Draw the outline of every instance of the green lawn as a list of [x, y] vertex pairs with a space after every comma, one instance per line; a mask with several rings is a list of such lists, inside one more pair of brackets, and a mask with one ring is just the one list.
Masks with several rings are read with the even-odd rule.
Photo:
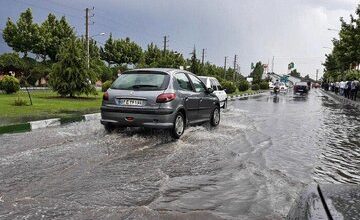
[[[98, 92], [98, 95], [94, 96], [83, 96], [76, 98], [62, 98], [52, 91], [34, 91], [30, 93], [33, 101], [33, 106], [29, 105], [29, 101], [27, 93], [23, 91], [20, 91], [15, 94], [0, 94], [0, 125], [23, 122], [59, 117], [66, 117], [82, 115], [83, 114], [99, 112], [102, 98], [102, 92]], [[15, 106], [14, 103], [18, 97], [27, 101], [27, 106]]]

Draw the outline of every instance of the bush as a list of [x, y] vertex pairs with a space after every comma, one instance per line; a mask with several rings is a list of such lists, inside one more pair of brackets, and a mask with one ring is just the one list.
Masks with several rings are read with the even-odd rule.
[[236, 91], [236, 87], [234, 83], [230, 81], [225, 81], [225, 79], [222, 83], [222, 86], [225, 90], [226, 88], [226, 93], [229, 94], [234, 93]]
[[245, 80], [243, 80], [238, 83], [238, 87], [239, 91], [247, 91], [248, 90], [250, 86], [248, 82]]
[[1, 81], [1, 86], [0, 86], [2, 90], [4, 90], [7, 94], [16, 93], [20, 88], [20, 84], [18, 79], [12, 76], [5, 76]]
[[23, 106], [27, 105], [27, 102], [19, 97], [16, 99], [15, 98], [14, 105], [17, 106]]
[[106, 92], [110, 87], [112, 85], [112, 81], [110, 80], [105, 81], [102, 85], [102, 92]]
[[260, 88], [259, 84], [253, 84], [251, 88], [252, 90], [256, 91], [260, 89]]
[[260, 89], [265, 90], [269, 89], [269, 83], [264, 81], [262, 82], [261, 82], [259, 86], [260, 86]]

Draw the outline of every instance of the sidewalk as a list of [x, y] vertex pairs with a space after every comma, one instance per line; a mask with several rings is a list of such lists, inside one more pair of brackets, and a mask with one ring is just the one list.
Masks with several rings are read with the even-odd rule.
[[357, 101], [354, 101], [350, 99], [348, 99], [342, 96], [338, 95], [333, 92], [329, 91], [326, 91], [322, 89], [320, 91], [339, 101], [343, 104], [353, 105], [354, 106], [358, 108], [360, 108], [360, 98], [358, 97], [357, 96]]

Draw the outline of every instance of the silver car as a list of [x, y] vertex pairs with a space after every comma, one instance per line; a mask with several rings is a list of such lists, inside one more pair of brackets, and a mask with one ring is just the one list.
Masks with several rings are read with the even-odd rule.
[[178, 138], [182, 135], [186, 126], [209, 121], [212, 126], [217, 126], [220, 121], [220, 104], [218, 98], [213, 94], [213, 90], [207, 88], [197, 76], [187, 71], [174, 69], [150, 68], [152, 69], [139, 69], [123, 72], [114, 82], [110, 88], [104, 93], [101, 111], [101, 122], [107, 131], [110, 131], [117, 127], [146, 127], [153, 128], [170, 129], [173, 137]]

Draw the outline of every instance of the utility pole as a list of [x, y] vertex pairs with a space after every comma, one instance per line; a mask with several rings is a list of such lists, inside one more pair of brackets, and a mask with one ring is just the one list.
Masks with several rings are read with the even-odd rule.
[[90, 53], [89, 44], [90, 44], [89, 27], [90, 24], [89, 19], [94, 16], [89, 14], [91, 13], [88, 13], [92, 10], [94, 10], [94, 6], [92, 9], [86, 8], [85, 11], [85, 31], [86, 47], [86, 52], [87, 66], [88, 70], [90, 66]]
[[316, 69], [316, 83], [318, 81], [318, 77], [319, 69]]
[[274, 70], [274, 55], [272, 58], [272, 62], [271, 71], [273, 74]]
[[164, 36], [163, 39], [164, 37], [163, 43], [164, 47], [163, 45], [163, 56], [167, 55], [166, 54], [167, 45], [168, 41], [168, 36]]
[[226, 68], [227, 60], [227, 56], [225, 56], [224, 67], [224, 79], [226, 79]]
[[202, 49], [202, 65], [204, 65], [205, 49]]
[[86, 24], [85, 22], [86, 28], [85, 36], [86, 40], [86, 48], [87, 64], [87, 68], [89, 69], [90, 58], [89, 49], [89, 8], [86, 8], [85, 10], [86, 14], [85, 18], [86, 20]]
[[236, 69], [237, 63], [237, 56], [235, 53], [234, 60], [234, 65], [233, 63], [234, 67], [234, 71], [233, 80], [235, 80], [236, 76], [236, 71], [237, 73]]

